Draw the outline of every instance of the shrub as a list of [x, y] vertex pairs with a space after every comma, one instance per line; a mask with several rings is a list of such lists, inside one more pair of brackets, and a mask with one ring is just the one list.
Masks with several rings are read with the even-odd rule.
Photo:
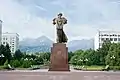
[[110, 70], [120, 70], [120, 66], [110, 66]]
[[8, 67], [8, 60], [6, 60], [6, 62], [4, 64], [4, 69], [7, 69]]
[[29, 61], [24, 61], [22, 65], [23, 68], [28, 68], [33, 64]]
[[16, 68], [16, 67], [20, 67], [21, 64], [20, 61], [16, 60], [12, 60], [10, 63], [12, 66]]
[[2, 70], [6, 68], [4, 66], [0, 66], [0, 70]]

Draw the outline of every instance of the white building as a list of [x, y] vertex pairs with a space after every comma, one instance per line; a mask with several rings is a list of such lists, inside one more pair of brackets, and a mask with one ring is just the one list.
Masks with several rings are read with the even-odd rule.
[[19, 35], [16, 33], [10, 33], [6, 32], [8, 33], [3, 33], [2, 36], [2, 44], [5, 45], [8, 43], [10, 47], [12, 53], [13, 53], [18, 49], [19, 45]]
[[2, 34], [2, 21], [0, 19], [0, 44], [1, 46]]
[[98, 31], [98, 32], [95, 37], [94, 42], [94, 49], [97, 50], [99, 48], [101, 48], [102, 44], [105, 40], [110, 40], [112, 44], [113, 42], [116, 43], [120, 42], [120, 32], [114, 31]]

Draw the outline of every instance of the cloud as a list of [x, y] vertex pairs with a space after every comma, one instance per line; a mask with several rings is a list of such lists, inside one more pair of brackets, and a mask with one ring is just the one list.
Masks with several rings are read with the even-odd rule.
[[85, 38], [85, 37], [89, 38], [94, 37], [97, 31], [100, 30], [120, 30], [120, 14], [120, 4], [119, 0], [1, 0], [0, 5], [0, 19], [3, 20], [3, 32], [15, 32], [20, 34], [20, 39], [22, 39], [26, 37], [35, 38], [40, 36], [43, 35], [50, 37], [51, 39], [55, 39], [56, 32], [55, 28], [52, 24], [52, 20], [56, 15], [57, 13], [62, 12], [63, 12], [65, 16], [68, 20], [68, 24], [65, 27], [65, 31], [69, 39], [76, 39], [76, 38], [80, 39], [81, 37]]
[[36, 5], [36, 7], [40, 9], [40, 10], [47, 11], [46, 9], [41, 6]]
[[7, 0], [3, 1], [0, 4], [0, 19], [3, 20], [3, 32], [15, 32], [19, 34], [20, 35], [20, 39], [27, 37], [31, 37], [34, 38], [38, 37], [42, 35], [50, 36], [52, 37], [55, 35], [51, 35], [55, 32], [52, 30], [54, 30], [51, 23], [50, 22], [50, 21], [40, 17], [35, 16], [29, 13], [29, 11], [25, 8], [19, 4], [14, 2], [15, 1], [9, 0], [5, 1]]

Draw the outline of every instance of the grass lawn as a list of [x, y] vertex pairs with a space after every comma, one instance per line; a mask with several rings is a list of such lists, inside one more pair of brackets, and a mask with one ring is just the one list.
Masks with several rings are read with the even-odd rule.
[[75, 69], [82, 70], [95, 71], [100, 71], [105, 67], [103, 66], [83, 66], [85, 67], [81, 66], [74, 66]]
[[84, 66], [86, 67], [82, 69], [85, 70], [95, 71], [93, 70], [98, 71], [99, 71], [103, 69], [105, 67], [103, 66]]
[[[42, 65], [35, 65], [31, 66], [28, 68], [26, 68], [18, 67], [14, 69], [21, 70], [28, 70], [41, 69], [48, 69], [49, 67], [50, 66]], [[5, 66], [1, 65], [0, 68], [0, 70], [8, 70], [4, 68], [6, 67]]]
[[6, 68], [4, 66], [0, 66], [0, 70], [4, 70]]

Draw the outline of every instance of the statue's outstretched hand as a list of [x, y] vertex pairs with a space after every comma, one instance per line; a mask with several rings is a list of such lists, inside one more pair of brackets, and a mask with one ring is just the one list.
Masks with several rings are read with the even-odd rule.
[[64, 23], [65, 24], [67, 24], [67, 19], [63, 17]]
[[56, 19], [55, 17], [53, 20], [53, 25], [57, 24], [56, 23], [55, 21]]

